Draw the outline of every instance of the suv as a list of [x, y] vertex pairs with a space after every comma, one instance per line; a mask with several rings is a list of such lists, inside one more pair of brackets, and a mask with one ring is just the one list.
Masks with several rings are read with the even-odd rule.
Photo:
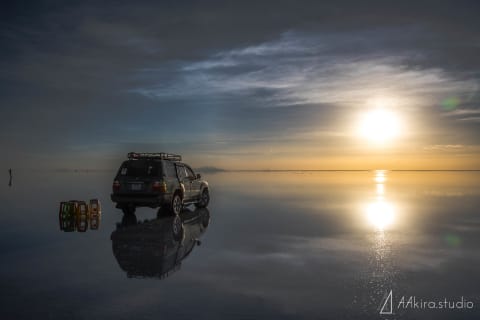
[[200, 208], [206, 207], [210, 200], [208, 184], [205, 180], [202, 180], [200, 174], [195, 174], [193, 170], [187, 165], [181, 162], [182, 159], [180, 155], [164, 153], [139, 153], [131, 152], [127, 154], [128, 160], [124, 161], [120, 167], [113, 183], [112, 189], [111, 200], [116, 203], [116, 207], [121, 209], [126, 214], [130, 214], [134, 213], [136, 207], [166, 208], [175, 214], [179, 214], [184, 205], [194, 204]]

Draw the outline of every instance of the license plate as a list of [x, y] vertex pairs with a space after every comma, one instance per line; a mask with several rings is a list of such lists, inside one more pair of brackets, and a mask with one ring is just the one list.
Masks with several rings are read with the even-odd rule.
[[134, 191], [138, 191], [142, 189], [142, 184], [140, 183], [134, 183], [136, 184], [131, 184], [131, 190]]

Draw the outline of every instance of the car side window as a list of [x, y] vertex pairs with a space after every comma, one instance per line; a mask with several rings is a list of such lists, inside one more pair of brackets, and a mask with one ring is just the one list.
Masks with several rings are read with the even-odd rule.
[[176, 174], [175, 165], [169, 161], [166, 161], [165, 164], [166, 172], [168, 177], [176, 177]]
[[189, 167], [185, 167], [187, 175], [187, 177], [191, 179], [195, 179], [196, 178], [194, 173], [192, 169]]
[[176, 165], [177, 175], [180, 180], [184, 180], [186, 176], [185, 167], [180, 165]]

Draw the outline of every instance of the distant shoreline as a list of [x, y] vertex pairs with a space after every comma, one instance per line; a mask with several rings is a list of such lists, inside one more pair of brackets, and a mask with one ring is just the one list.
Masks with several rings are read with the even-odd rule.
[[[194, 168], [195, 171], [209, 173], [237, 172], [370, 172], [377, 171], [400, 172], [470, 172], [475, 172], [480, 171], [480, 169], [212, 169]], [[114, 172], [118, 169], [51, 169], [39, 170], [25, 169], [25, 171], [44, 171], [67, 172], [89, 173], [100, 172]]]
[[[262, 172], [266, 173], [271, 172], [372, 172], [376, 171], [399, 172], [480, 172], [480, 169], [216, 169], [218, 168], [212, 169], [194, 168], [195, 172], [204, 173], [217, 173], [242, 172], [246, 173], [251, 172]], [[110, 172], [116, 172], [118, 169], [27, 169], [17, 168], [15, 172], [43, 172], [76, 173], [87, 173]]]

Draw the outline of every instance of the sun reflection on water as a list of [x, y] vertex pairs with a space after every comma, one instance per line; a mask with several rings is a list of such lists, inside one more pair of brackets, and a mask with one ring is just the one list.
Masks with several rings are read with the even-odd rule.
[[369, 222], [379, 230], [383, 230], [388, 227], [392, 225], [394, 221], [394, 212], [393, 205], [387, 202], [382, 199], [377, 199], [377, 201], [368, 205], [367, 210], [367, 215]]
[[375, 176], [374, 178], [375, 182], [379, 183], [380, 184], [384, 184], [382, 183], [386, 182], [386, 171], [384, 170], [376, 170], [375, 172]]
[[375, 172], [374, 180], [376, 183], [375, 196], [375, 200], [367, 205], [365, 210], [367, 219], [370, 224], [374, 226], [377, 230], [382, 231], [393, 225], [395, 221], [395, 209], [393, 204], [385, 199], [385, 192], [386, 172], [383, 170], [379, 170]]
[[384, 192], [385, 194], [385, 189], [384, 184], [380, 183], [376, 185], [376, 194], [379, 195], [383, 196]]
[[398, 287], [397, 278], [398, 278], [397, 269], [395, 265], [395, 250], [393, 234], [387, 230], [393, 227], [396, 221], [396, 207], [388, 198], [388, 193], [386, 189], [387, 171], [379, 170], [374, 173], [375, 190], [370, 202], [365, 205], [364, 210], [364, 217], [369, 226], [373, 227], [373, 231], [368, 232], [367, 236], [370, 244], [368, 258], [368, 271], [362, 281], [362, 288], [363, 292], [358, 298], [359, 302], [362, 306], [365, 315], [370, 315], [378, 312], [379, 304], [382, 300], [382, 297], [391, 290], [395, 291]]

